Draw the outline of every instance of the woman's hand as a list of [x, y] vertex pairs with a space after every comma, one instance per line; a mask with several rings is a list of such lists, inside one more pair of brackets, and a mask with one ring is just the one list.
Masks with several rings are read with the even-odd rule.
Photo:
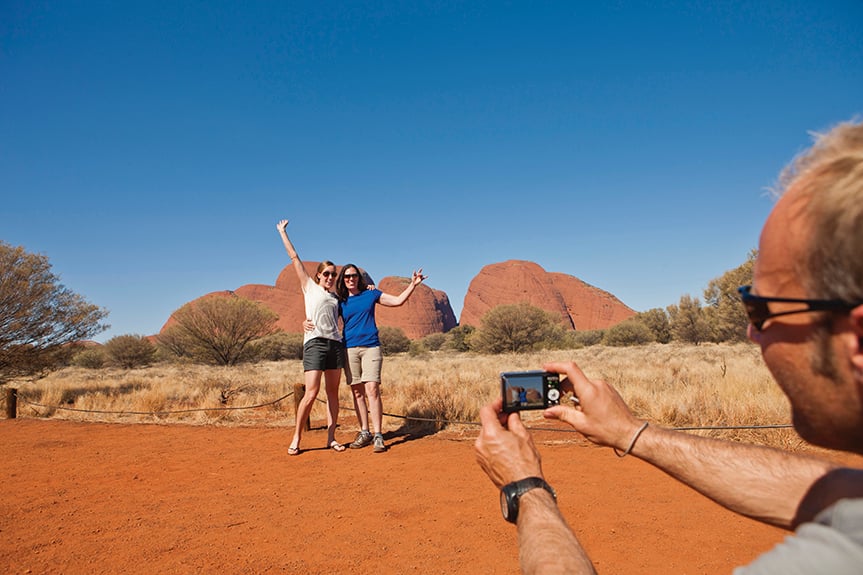
[[417, 286], [423, 282], [428, 276], [422, 275], [422, 267], [412, 273], [412, 285]]

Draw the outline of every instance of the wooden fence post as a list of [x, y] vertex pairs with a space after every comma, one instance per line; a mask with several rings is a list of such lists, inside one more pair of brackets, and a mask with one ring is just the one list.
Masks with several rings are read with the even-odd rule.
[[17, 414], [17, 389], [13, 388], [7, 388], [5, 393], [6, 413], [6, 419], [15, 419]]
[[[295, 412], [295, 421], [298, 416], [299, 406], [305, 394], [305, 386], [302, 382], [298, 384], [294, 384], [293, 392]], [[305, 422], [304, 430], [307, 431], [311, 430], [310, 419], [310, 413]]]

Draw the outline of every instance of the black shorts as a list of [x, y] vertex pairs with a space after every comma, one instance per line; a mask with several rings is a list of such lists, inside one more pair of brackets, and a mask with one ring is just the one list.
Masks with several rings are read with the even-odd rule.
[[310, 340], [304, 344], [303, 351], [303, 367], [305, 371], [340, 369], [344, 368], [345, 362], [345, 350], [343, 342], [319, 337]]

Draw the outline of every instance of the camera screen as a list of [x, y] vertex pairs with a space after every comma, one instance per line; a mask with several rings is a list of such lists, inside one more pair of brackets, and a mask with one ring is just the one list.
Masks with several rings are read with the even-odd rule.
[[508, 373], [502, 374], [504, 385], [503, 393], [504, 397], [504, 408], [519, 409], [544, 408], [544, 379], [546, 375], [543, 371], [532, 373]]

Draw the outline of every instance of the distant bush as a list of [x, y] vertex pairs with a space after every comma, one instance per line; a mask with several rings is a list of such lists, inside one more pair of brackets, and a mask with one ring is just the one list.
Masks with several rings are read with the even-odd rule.
[[485, 314], [481, 321], [481, 327], [471, 336], [470, 350], [483, 353], [520, 352], [547, 347], [549, 342], [554, 341], [560, 329], [557, 318], [544, 310], [526, 303], [498, 305]]
[[138, 335], [128, 334], [113, 337], [104, 344], [104, 351], [108, 361], [112, 365], [126, 369], [130, 369], [149, 366], [154, 362], [156, 353], [156, 346], [145, 337]]
[[443, 333], [434, 333], [423, 337], [420, 341], [425, 349], [429, 351], [437, 351], [443, 348], [447, 341], [447, 335]]
[[606, 330], [584, 330], [582, 331], [574, 331], [566, 334], [566, 339], [569, 345], [566, 347], [577, 349], [601, 344]]
[[638, 319], [631, 318], [613, 326], [607, 330], [603, 338], [603, 342], [605, 345], [621, 347], [626, 346], [643, 345], [654, 341], [654, 337], [652, 332], [648, 326]]
[[106, 355], [102, 347], [91, 347], [83, 349], [74, 355], [71, 360], [71, 365], [78, 367], [90, 369], [100, 369], [104, 367], [106, 363]]
[[411, 341], [400, 328], [390, 327], [379, 327], [379, 337], [381, 344], [381, 348], [383, 355], [391, 355], [409, 351], [411, 347]]
[[447, 338], [445, 345], [446, 348], [454, 351], [463, 352], [469, 351], [470, 347], [470, 339], [475, 331], [474, 327], [470, 325], [459, 325], [445, 334]]
[[277, 332], [277, 333], [267, 336], [253, 342], [252, 347], [252, 355], [258, 360], [274, 361], [302, 359], [303, 353], [303, 334], [297, 333]]

